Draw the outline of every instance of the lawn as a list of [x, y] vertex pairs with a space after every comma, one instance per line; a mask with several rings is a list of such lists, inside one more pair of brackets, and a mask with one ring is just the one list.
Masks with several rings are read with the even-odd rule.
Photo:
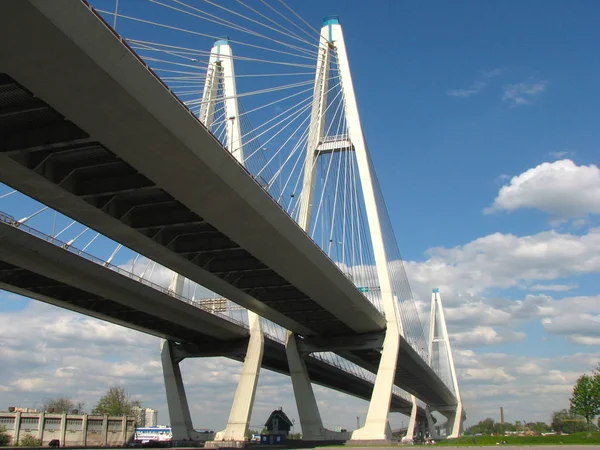
[[600, 432], [582, 432], [568, 435], [530, 436], [465, 436], [455, 439], [441, 441], [435, 446], [448, 446], [473, 447], [491, 445], [495, 445], [503, 440], [509, 445], [600, 445]]

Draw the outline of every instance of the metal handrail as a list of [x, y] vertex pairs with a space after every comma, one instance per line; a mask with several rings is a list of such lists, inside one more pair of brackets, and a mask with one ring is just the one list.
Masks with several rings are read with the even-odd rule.
[[10, 216], [0, 212], [0, 221], [26, 232], [31, 235], [60, 247], [65, 250], [78, 255], [90, 261], [107, 268], [129, 278], [170, 296], [231, 322], [247, 328], [247, 325], [243, 322], [232, 318], [224, 314], [203, 307], [195, 301], [176, 293], [171, 290], [160, 285], [145, 279], [133, 273], [111, 263], [105, 261], [51, 236], [46, 234], [27, 225], [20, 223]]

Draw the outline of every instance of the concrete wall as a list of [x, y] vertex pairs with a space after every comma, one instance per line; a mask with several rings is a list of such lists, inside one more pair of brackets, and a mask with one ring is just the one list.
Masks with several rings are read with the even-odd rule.
[[11, 439], [11, 445], [17, 445], [27, 434], [41, 440], [43, 446], [47, 446], [51, 440], [56, 439], [60, 440], [61, 446], [72, 447], [95, 446], [122, 446], [133, 439], [135, 430], [135, 417], [119, 416], [120, 417], [87, 415], [35, 413], [17, 413], [0, 412], [0, 426], [4, 426]]

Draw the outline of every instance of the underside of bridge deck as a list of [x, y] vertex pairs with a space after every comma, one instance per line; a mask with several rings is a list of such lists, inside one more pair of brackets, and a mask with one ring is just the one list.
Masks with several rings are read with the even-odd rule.
[[[163, 247], [218, 277], [237, 288], [320, 335], [348, 334], [353, 331], [285, 279], [141, 174], [98, 142], [91, 140], [88, 134], [21, 86], [6, 74], [0, 74], [0, 153], [15, 163], [56, 185]], [[18, 184], [15, 188], [22, 189], [24, 185]]]

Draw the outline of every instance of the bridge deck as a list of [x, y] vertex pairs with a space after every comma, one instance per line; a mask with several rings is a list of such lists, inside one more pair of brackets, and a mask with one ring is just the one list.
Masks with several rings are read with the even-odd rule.
[[[344, 336], [385, 329], [385, 319], [352, 284], [338, 268], [180, 102], [84, 3], [73, 1], [8, 0], [0, 3], [0, 40], [12, 43], [0, 47], [0, 175], [0, 179], [9, 185], [200, 284], [303, 336]], [[453, 393], [404, 341], [397, 380], [399, 386], [433, 405], [455, 404]], [[375, 370], [380, 356], [378, 351], [351, 353], [359, 365]]]
[[[246, 352], [248, 329], [242, 324], [233, 322], [168, 295], [142, 283], [33, 236], [0, 221], [0, 288], [64, 308], [163, 338], [174, 340], [196, 355], [204, 357], [225, 356], [242, 362]], [[307, 357], [306, 363], [312, 381], [323, 386], [366, 400], [370, 399], [373, 387], [370, 382], [314, 357]], [[289, 369], [283, 344], [265, 335], [263, 367], [276, 372], [289, 375]], [[412, 405], [404, 398], [394, 395], [392, 401], [392, 410], [407, 413]]]

